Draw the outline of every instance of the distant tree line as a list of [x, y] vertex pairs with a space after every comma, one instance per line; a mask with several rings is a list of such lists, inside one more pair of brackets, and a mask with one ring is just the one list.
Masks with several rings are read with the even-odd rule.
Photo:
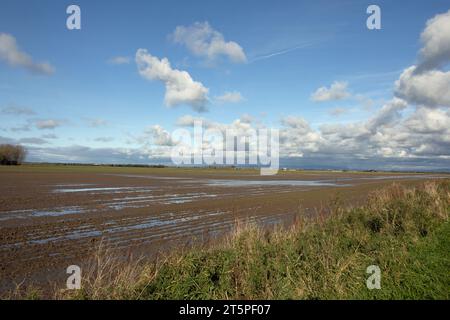
[[167, 168], [168, 166], [160, 164], [151, 165], [143, 164], [119, 164], [97, 163], [68, 163], [70, 162], [65, 163], [45, 162], [28, 162], [28, 164], [48, 165], [63, 166], [97, 166], [118, 167], [129, 167], [150, 168]]
[[19, 145], [4, 144], [0, 144], [0, 164], [3, 165], [20, 165], [24, 160], [26, 155], [26, 151], [24, 147]]

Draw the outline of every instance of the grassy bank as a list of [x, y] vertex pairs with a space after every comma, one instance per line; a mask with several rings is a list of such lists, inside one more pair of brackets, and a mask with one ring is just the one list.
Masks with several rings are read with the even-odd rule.
[[[394, 185], [372, 193], [364, 206], [345, 210], [337, 202], [313, 219], [298, 218], [294, 225], [288, 229], [263, 230], [254, 226], [239, 226], [234, 234], [219, 244], [207, 247], [199, 247], [183, 252], [173, 253], [166, 258], [155, 263], [140, 261], [124, 263], [118, 262], [107, 252], [100, 252], [93, 261], [92, 266], [83, 276], [82, 289], [77, 291], [57, 291], [56, 298], [95, 299], [365, 299], [450, 299], [450, 224], [448, 220], [450, 211], [450, 181], [443, 181], [438, 183], [428, 182], [417, 188], [410, 188]], [[381, 289], [368, 290], [366, 286], [366, 268], [370, 265], [378, 265], [381, 271]]]

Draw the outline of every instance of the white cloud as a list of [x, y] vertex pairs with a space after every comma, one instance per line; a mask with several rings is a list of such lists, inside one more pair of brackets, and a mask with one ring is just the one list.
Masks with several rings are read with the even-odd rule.
[[421, 106], [434, 108], [439, 107], [450, 107], [450, 71], [439, 70], [439, 67], [443, 67], [450, 62], [450, 10], [443, 14], [439, 14], [427, 21], [427, 25], [421, 35], [423, 46], [420, 52], [420, 62], [418, 66], [412, 66], [405, 69], [396, 82], [395, 87], [395, 94], [413, 104]]
[[282, 119], [281, 120], [282, 125], [294, 129], [298, 132], [303, 134], [308, 132], [311, 131], [309, 124], [304, 118], [300, 117], [291, 116], [287, 116]]
[[124, 56], [116, 56], [111, 58], [107, 61], [109, 64], [116, 65], [129, 64], [131, 61], [130, 57]]
[[396, 82], [395, 86], [396, 88], [396, 95], [404, 99], [413, 104], [424, 105], [431, 107], [442, 106], [450, 107], [450, 72], [444, 72], [437, 70], [431, 70], [420, 73], [415, 72], [416, 68], [415, 66], [411, 66], [404, 71]]
[[221, 103], [237, 103], [243, 101], [244, 99], [240, 92], [234, 91], [232, 92], [225, 92], [223, 95], [215, 97], [216, 100]]
[[176, 144], [172, 141], [170, 133], [163, 128], [159, 125], [154, 125], [152, 126], [146, 130], [146, 133], [150, 135], [153, 139], [153, 143], [158, 146], [172, 146]]
[[395, 98], [386, 104], [371, 118], [366, 121], [343, 124], [333, 124], [323, 125], [317, 130], [312, 129], [307, 121], [298, 117], [289, 117], [282, 120], [282, 126], [280, 134], [280, 152], [283, 156], [328, 157], [335, 159], [342, 157], [354, 160], [360, 158], [415, 158], [422, 157], [429, 158], [450, 156], [450, 113], [437, 109], [419, 108], [407, 118], [402, 118], [400, 111], [406, 108], [405, 102]]
[[47, 120], [37, 120], [35, 124], [38, 129], [53, 129], [61, 125], [62, 123], [62, 121], [58, 120], [49, 119]]
[[314, 130], [304, 118], [292, 116], [286, 117], [281, 120], [280, 137], [280, 154], [285, 157], [320, 157], [334, 159], [348, 159], [353, 162], [357, 159], [404, 158], [421, 158], [450, 157], [450, 111], [446, 112], [440, 109], [420, 108], [405, 118], [402, 112], [408, 107], [407, 102], [398, 98], [393, 98], [375, 113], [372, 117], [365, 121], [341, 124], [327, 124]]
[[193, 80], [188, 72], [175, 69], [172, 68], [167, 58], [158, 59], [150, 54], [144, 49], [139, 49], [136, 54], [136, 61], [140, 75], [149, 80], [158, 80], [164, 83], [166, 88], [165, 99], [165, 104], [170, 107], [182, 104], [190, 105], [195, 111], [200, 112], [207, 111], [207, 104], [208, 100], [207, 95], [209, 90], [201, 83]]
[[34, 62], [31, 56], [24, 52], [20, 50], [17, 44], [16, 40], [12, 35], [4, 33], [0, 33], [0, 59], [12, 66], [18, 66], [24, 68], [30, 72], [38, 74], [51, 75], [56, 71], [53, 66], [46, 62], [38, 63]]
[[[450, 158], [450, 112], [439, 109], [419, 108], [406, 117], [400, 112], [406, 108], [406, 102], [395, 98], [379, 109], [377, 113], [367, 120], [353, 123], [324, 125], [316, 129], [311, 126], [309, 122], [301, 117], [293, 116], [286, 117], [281, 120], [280, 133], [280, 154], [282, 158], [291, 157], [304, 157], [315, 163], [313, 159], [327, 159], [325, 163], [330, 167], [337, 163], [351, 166], [359, 159], [372, 159], [371, 164], [377, 164], [382, 168], [384, 159], [394, 164], [398, 163], [398, 159], [424, 159], [419, 161], [433, 169], [430, 160]], [[173, 145], [183, 146], [183, 142], [174, 142], [169, 131], [157, 124], [146, 129], [141, 137], [137, 138], [135, 142], [142, 146], [138, 149], [140, 156], [147, 158], [170, 157]], [[244, 142], [246, 137], [259, 128], [267, 128], [264, 124], [253, 122], [248, 115], [227, 123], [222, 123], [198, 117], [185, 116], [178, 119], [177, 124], [184, 126], [190, 131], [194, 121], [202, 121], [204, 129], [214, 129], [223, 133], [227, 130], [236, 135]], [[131, 150], [105, 149], [88, 149], [89, 153], [105, 162], [114, 162], [117, 157], [123, 153], [122, 162], [132, 161], [126, 157], [135, 153]], [[67, 150], [74, 159], [81, 159], [86, 151], [69, 148]], [[205, 151], [212, 146], [217, 146], [214, 141], [204, 143], [202, 147]], [[41, 141], [31, 141], [27, 142], [37, 144]], [[193, 147], [188, 147], [187, 151], [191, 152]], [[114, 157], [106, 158], [112, 153]], [[33, 154], [37, 150], [31, 150]]]
[[318, 102], [341, 100], [350, 97], [350, 93], [347, 91], [348, 83], [344, 82], [335, 81], [329, 88], [325, 87], [321, 87], [316, 90], [311, 96], [311, 100]]
[[406, 109], [407, 105], [406, 101], [398, 98], [394, 98], [384, 105], [373, 118], [369, 119], [367, 126], [368, 129], [373, 132], [377, 130], [379, 127], [394, 124], [401, 119], [400, 111]]
[[417, 71], [421, 72], [427, 70], [439, 67], [449, 62], [450, 58], [450, 9], [448, 12], [437, 15], [428, 21], [425, 29], [421, 35], [421, 40], [423, 44], [423, 47], [420, 52], [421, 63], [420, 64]]
[[450, 114], [439, 109], [434, 109], [420, 108], [405, 121], [405, 125], [412, 131], [416, 133], [428, 134], [433, 133], [443, 133], [450, 130]]
[[247, 59], [243, 49], [239, 44], [233, 41], [225, 41], [224, 36], [219, 32], [213, 29], [208, 22], [197, 22], [190, 26], [177, 26], [171, 37], [175, 43], [182, 44], [186, 46], [190, 52], [197, 56], [204, 57], [209, 61], [215, 61], [218, 57], [223, 56], [228, 57], [232, 62], [239, 63], [247, 62]]

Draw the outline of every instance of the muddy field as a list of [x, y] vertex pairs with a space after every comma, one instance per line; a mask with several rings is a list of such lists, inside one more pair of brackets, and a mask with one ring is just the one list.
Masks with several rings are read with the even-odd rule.
[[354, 205], [364, 200], [369, 191], [396, 181], [405, 184], [416, 184], [425, 179], [442, 178], [443, 175], [332, 172], [304, 171], [281, 172], [277, 176], [261, 177], [257, 170], [207, 169], [136, 168], [45, 166], [0, 167], [0, 287], [3, 291], [21, 282], [44, 282], [57, 278], [66, 279], [65, 271], [68, 265], [84, 265], [88, 257], [100, 242], [121, 255], [143, 255], [153, 258], [175, 247], [189, 246], [194, 243], [210, 241], [221, 237], [233, 228], [237, 222], [255, 222], [262, 225], [269, 226], [280, 223], [288, 224], [298, 214], [313, 214], [329, 205], [331, 200], [339, 198], [347, 205]]

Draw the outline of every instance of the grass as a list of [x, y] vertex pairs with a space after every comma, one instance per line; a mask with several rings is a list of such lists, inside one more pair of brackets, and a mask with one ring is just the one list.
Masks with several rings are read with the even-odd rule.
[[[307, 219], [300, 215], [295, 223], [288, 229], [279, 227], [272, 230], [265, 230], [253, 225], [238, 226], [233, 234], [219, 244], [192, 248], [182, 252], [175, 252], [156, 262], [148, 262], [144, 260], [118, 261], [106, 250], [100, 250], [82, 280], [82, 289], [74, 291], [55, 290], [55, 297], [62, 299], [450, 299], [450, 221], [450, 180], [438, 182], [425, 182], [420, 187], [410, 188], [395, 184], [370, 194], [366, 204], [357, 208], [345, 209], [336, 201], [326, 210], [321, 211], [313, 218]], [[381, 289], [369, 290], [366, 286], [366, 268], [370, 265], [378, 265], [381, 271]]]

